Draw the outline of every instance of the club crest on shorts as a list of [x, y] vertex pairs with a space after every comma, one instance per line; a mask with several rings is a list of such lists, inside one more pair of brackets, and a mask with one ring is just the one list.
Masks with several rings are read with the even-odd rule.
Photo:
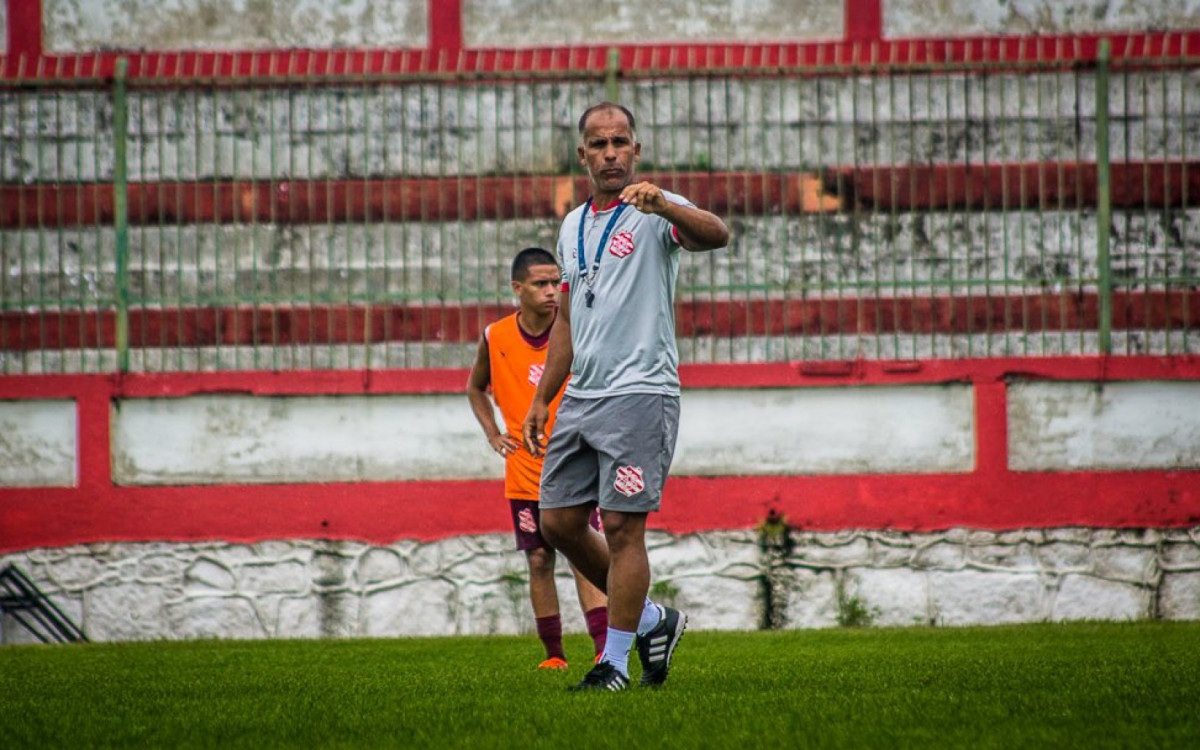
[[645, 487], [642, 467], [622, 466], [617, 469], [614, 484], [614, 488], [623, 495], [630, 497], [642, 491]]
[[534, 533], [538, 530], [536, 521], [530, 508], [522, 508], [518, 513], [518, 525], [520, 530], [525, 533]]
[[544, 371], [544, 364], [534, 364], [530, 365], [528, 373], [528, 382], [532, 385], [537, 386], [541, 378]]
[[619, 258], [623, 258], [633, 253], [635, 249], [633, 233], [626, 230], [615, 234], [610, 243], [609, 252]]

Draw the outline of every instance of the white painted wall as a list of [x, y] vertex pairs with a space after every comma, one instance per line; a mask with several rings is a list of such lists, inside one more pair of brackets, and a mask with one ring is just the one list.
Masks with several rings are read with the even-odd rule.
[[[113, 414], [114, 480], [121, 484], [252, 483], [500, 478], [504, 466], [489, 452], [462, 395], [437, 395], [274, 397], [210, 395], [178, 399], [135, 399], [122, 401]], [[810, 473], [968, 472], [973, 465], [972, 395], [969, 386], [949, 386], [750, 390], [703, 390], [686, 392], [673, 474], [714, 476]]]
[[883, 0], [883, 33], [888, 38], [1012, 34], [1063, 33], [1072, 32], [1083, 33], [1130, 30], [1162, 30], [1195, 28], [1200, 22], [1200, 2], [1196, 0], [1160, 0], [1155, 2], [1098, 0]]
[[[342, 0], [334, 4], [315, 0], [44, 0], [44, 44], [53, 53], [87, 52], [102, 49], [233, 49], [371, 47], [410, 48], [428, 45], [428, 0]], [[798, 41], [842, 38], [846, 22], [843, 3], [829, 0], [741, 0], [729, 4], [690, 0], [635, 4], [613, 0], [596, 0], [585, 7], [567, 0], [462, 0], [463, 43], [475, 47], [513, 47], [670, 42], [696, 43]], [[1095, 0], [883, 0], [883, 33], [886, 38], [1184, 29], [1200, 25], [1200, 0], [1162, 0], [1158, 2]], [[5, 21], [6, 7], [0, 7], [0, 22]]]
[[1069, 470], [1163, 470], [1200, 468], [1200, 382], [1140, 382], [1099, 384], [1075, 382], [1027, 382], [1013, 384], [1008, 391], [1009, 415], [1010, 467], [1016, 470], [1040, 471]]
[[[113, 478], [118, 484], [151, 485], [501, 478], [503, 464], [488, 451], [464, 397], [458, 394], [414, 395], [267, 397], [213, 394], [175, 399], [127, 399], [113, 407]], [[967, 384], [776, 389], [702, 389], [685, 391], [673, 475], [702, 476], [797, 474], [860, 474], [970, 471], [975, 464], [973, 392]], [[1016, 382], [1009, 387], [1010, 468], [1020, 471], [1200, 469], [1200, 382], [1154, 381], [1098, 384], [1085, 382]], [[73, 486], [76, 481], [76, 410], [72, 400], [0, 401], [0, 486]]]
[[718, 3], [701, 0], [678, 0], [655, 3], [631, 3], [620, 0], [594, 0], [586, 4], [565, 0], [463, 0], [463, 35], [466, 46], [498, 46], [502, 47], [559, 46], [566, 44], [623, 44], [674, 41], [699, 42], [840, 39], [843, 34], [842, 3], [828, 0], [742, 0], [730, 3]]
[[973, 392], [966, 384], [940, 386], [886, 386], [789, 389], [685, 391], [675, 460], [672, 469], [673, 474], [710, 476], [788, 474], [931, 473], [970, 471], [974, 464]]
[[75, 486], [77, 478], [77, 415], [74, 400], [21, 400], [17, 401], [0, 401], [0, 487], [22, 487]]
[[43, 0], [44, 44], [49, 53], [87, 52], [100, 49], [201, 50], [230, 50], [283, 48], [394, 47], [422, 47], [427, 45], [427, 0], [391, 0], [382, 3], [369, 0], [339, 0], [336, 4], [319, 0]]
[[113, 414], [114, 479], [118, 484], [251, 483], [502, 478], [504, 463], [489, 450], [463, 395], [438, 395], [271, 397], [211, 395], [174, 399], [134, 399], [121, 402]]

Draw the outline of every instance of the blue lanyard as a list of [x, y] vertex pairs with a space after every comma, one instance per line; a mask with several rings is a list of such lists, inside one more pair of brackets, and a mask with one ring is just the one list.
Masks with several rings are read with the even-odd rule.
[[584, 222], [593, 204], [593, 200], [589, 197], [580, 216], [577, 248], [581, 278], [587, 286], [586, 299], [587, 307], [591, 307], [594, 300], [594, 294], [591, 288], [598, 273], [602, 256], [611, 234], [621, 214], [629, 204], [620, 203], [614, 211], [604, 230], [599, 244], [596, 249], [595, 255], [591, 268], [585, 272], [587, 261], [586, 257], [584, 231]]

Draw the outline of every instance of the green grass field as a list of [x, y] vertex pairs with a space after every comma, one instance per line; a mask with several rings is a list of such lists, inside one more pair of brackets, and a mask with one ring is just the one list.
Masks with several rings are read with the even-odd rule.
[[1046, 625], [989, 628], [828, 630], [755, 633], [689, 632], [679, 646], [671, 679], [662, 690], [634, 689], [618, 694], [576, 694], [565, 691], [584, 674], [590, 642], [578, 635], [567, 638], [568, 656], [576, 656], [569, 673], [537, 673], [540, 645], [532, 636], [386, 640], [158, 643], [0, 647], [0, 748], [183, 747], [779, 748], [826, 747], [1200, 747], [1200, 623]]

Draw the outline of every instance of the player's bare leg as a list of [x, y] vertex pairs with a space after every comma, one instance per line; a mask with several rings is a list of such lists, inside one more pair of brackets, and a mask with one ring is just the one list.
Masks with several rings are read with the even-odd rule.
[[568, 667], [562, 645], [562, 630], [558, 596], [554, 578], [556, 555], [553, 549], [539, 548], [526, 551], [529, 573], [529, 585], [530, 597], [538, 634], [546, 649], [546, 659], [538, 667], [545, 669], [564, 669]]
[[529, 587], [532, 606], [535, 617], [544, 617], [559, 614], [559, 602], [554, 577], [556, 555], [553, 549], [540, 548], [526, 551], [526, 556], [529, 568]]

